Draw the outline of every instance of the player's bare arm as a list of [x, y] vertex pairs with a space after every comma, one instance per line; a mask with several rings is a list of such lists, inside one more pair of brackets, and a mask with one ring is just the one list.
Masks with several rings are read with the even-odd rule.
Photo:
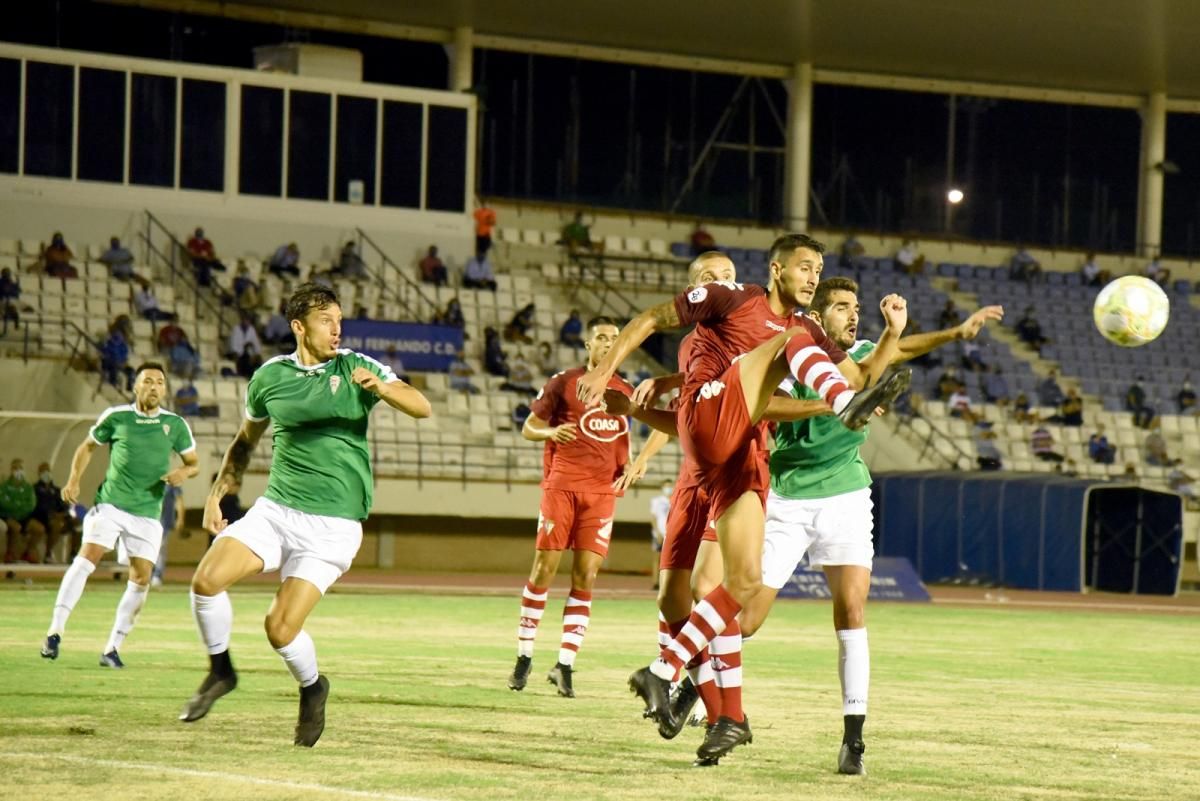
[[[856, 366], [863, 371], [865, 380], [863, 386], [870, 386], [877, 382], [887, 368], [892, 363], [899, 351], [900, 334], [907, 325], [907, 301], [895, 293], [884, 297], [880, 303], [880, 310], [884, 317], [886, 325], [872, 353]], [[853, 364], [853, 360], [848, 359], [837, 367], [849, 378], [846, 369], [848, 364]]]
[[392, 408], [418, 419], [430, 417], [432, 413], [431, 404], [419, 390], [400, 380], [385, 382], [375, 373], [364, 367], [356, 367], [351, 374], [351, 380], [363, 389], [377, 396]]
[[640, 313], [622, 329], [612, 347], [597, 366], [578, 379], [576, 386], [577, 398], [588, 406], [599, 402], [609, 381], [623, 361], [639, 347], [653, 333], [680, 327], [680, 321], [672, 299]]
[[199, 461], [195, 451], [184, 454], [181, 454], [182, 465], [170, 471], [162, 476], [162, 480], [171, 486], [176, 487], [181, 486], [187, 479], [195, 477], [199, 471]]
[[603, 397], [602, 405], [607, 413], [616, 416], [629, 416], [671, 436], [677, 436], [677, 429], [676, 416], [673, 412], [652, 408], [644, 408], [634, 405], [630, 398], [620, 391], [612, 389], [606, 389]]
[[900, 338], [899, 352], [893, 363], [911, 360], [953, 341], [974, 339], [989, 321], [1002, 321], [1004, 312], [1003, 306], [993, 305], [980, 308], [957, 326], [937, 331], [920, 333]]
[[564, 444], [576, 440], [575, 424], [569, 423], [564, 423], [557, 426], [551, 426], [549, 422], [531, 413], [526, 419], [521, 432], [525, 439], [536, 442], [551, 440], [558, 444]]
[[60, 493], [63, 500], [71, 505], [77, 503], [80, 491], [80, 481], [98, 444], [89, 437], [86, 437], [77, 448], [72, 459], [70, 475], [66, 483], [62, 488]]
[[639, 383], [632, 396], [632, 401], [636, 406], [645, 407], [652, 407], [660, 397], [682, 386], [686, 377], [685, 373], [679, 372], [673, 374], [648, 378]]
[[249, 464], [253, 451], [269, 425], [269, 418], [261, 421], [244, 420], [237, 434], [226, 451], [216, 480], [213, 484], [206, 499], [203, 518], [203, 528], [214, 533], [219, 533], [228, 525], [228, 521], [221, 517], [220, 502], [234, 485], [240, 483]]

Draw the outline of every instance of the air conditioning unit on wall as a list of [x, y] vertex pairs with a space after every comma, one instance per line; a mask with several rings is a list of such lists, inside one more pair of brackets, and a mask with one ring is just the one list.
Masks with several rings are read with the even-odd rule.
[[362, 56], [360, 52], [352, 49], [301, 43], [254, 47], [254, 60], [256, 69], [268, 72], [278, 72], [311, 77], [316, 77], [358, 82], [362, 81]]

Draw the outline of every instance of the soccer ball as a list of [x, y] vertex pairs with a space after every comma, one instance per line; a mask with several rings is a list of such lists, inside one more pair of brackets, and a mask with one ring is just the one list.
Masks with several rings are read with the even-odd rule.
[[1151, 342], [1161, 334], [1168, 322], [1170, 305], [1168, 297], [1161, 287], [1149, 278], [1140, 276], [1123, 276], [1111, 282], [1103, 288], [1096, 298], [1093, 309], [1093, 319], [1098, 330], [1106, 339], [1122, 347], [1137, 347]]

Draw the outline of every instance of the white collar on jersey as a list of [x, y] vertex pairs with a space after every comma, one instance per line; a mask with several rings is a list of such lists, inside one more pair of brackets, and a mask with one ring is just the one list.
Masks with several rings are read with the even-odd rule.
[[162, 411], [162, 406], [156, 408], [153, 413], [147, 413], [140, 410], [137, 405], [136, 401], [127, 405], [137, 416], [151, 418], [159, 416]]
[[[279, 358], [291, 360], [299, 369], [307, 371], [313, 371], [325, 368], [334, 360], [330, 360], [316, 364], [308, 365], [303, 364], [299, 361], [298, 350]], [[339, 353], [341, 352], [339, 348]]]

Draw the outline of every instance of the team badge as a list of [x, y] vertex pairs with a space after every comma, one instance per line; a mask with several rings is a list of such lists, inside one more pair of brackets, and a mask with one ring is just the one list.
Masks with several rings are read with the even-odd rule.
[[170, 434], [170, 428], [169, 424], [163, 424], [162, 428], [163, 428], [164, 435], [169, 436]]
[[340, 386], [341, 382], [340, 376], [335, 374], [330, 376], [329, 380], [329, 384], [330, 388], [332, 394], [336, 394]]
[[700, 303], [707, 297], [708, 291], [704, 286], [700, 286], [693, 289], [687, 296], [690, 303]]

